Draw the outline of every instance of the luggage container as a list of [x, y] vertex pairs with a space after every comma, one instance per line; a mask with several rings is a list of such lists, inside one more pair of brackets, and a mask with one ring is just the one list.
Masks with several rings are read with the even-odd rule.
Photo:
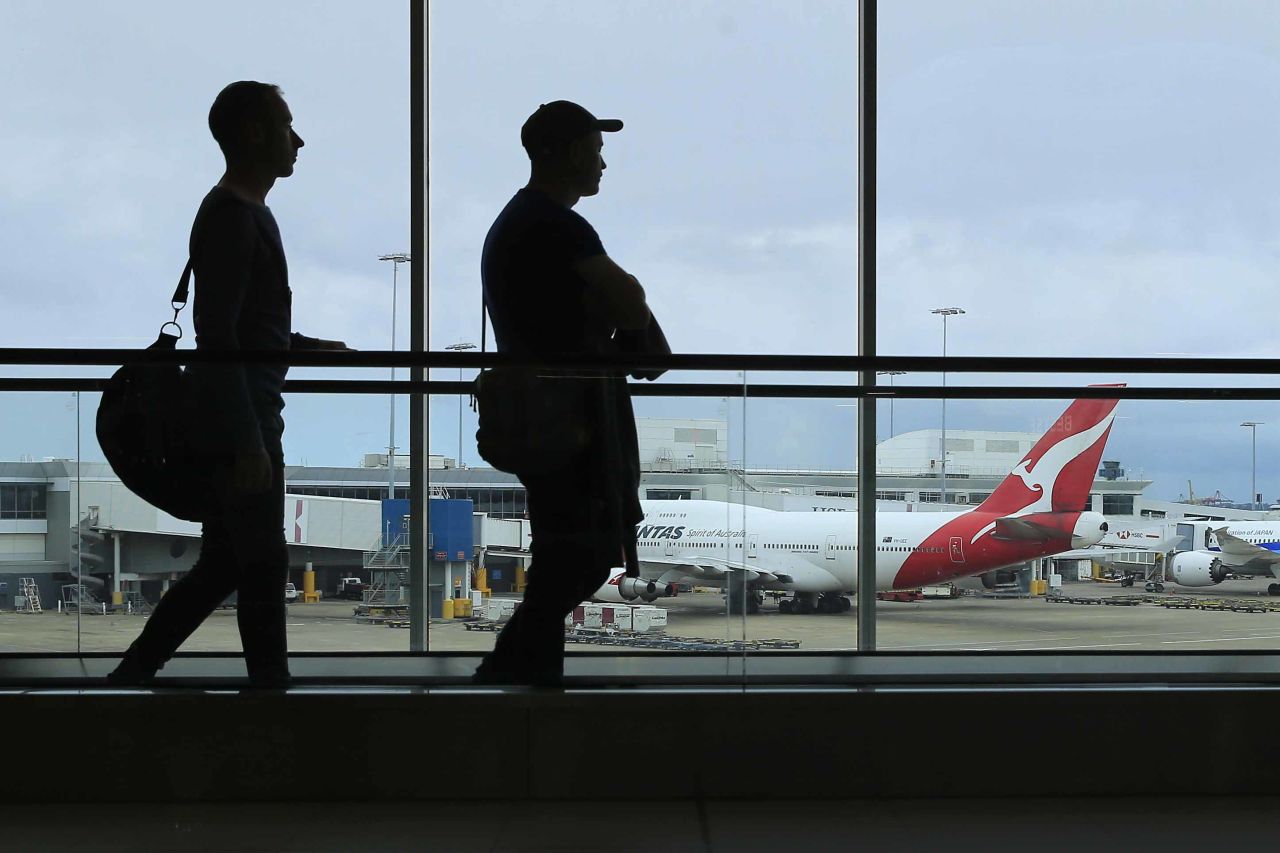
[[603, 616], [606, 605], [598, 604], [585, 604], [580, 607], [583, 612], [582, 628], [599, 629], [603, 627]]
[[659, 632], [665, 630], [667, 623], [667, 610], [651, 606], [637, 606], [632, 608], [633, 630], [637, 632], [646, 633]]
[[618, 630], [627, 631], [633, 630], [633, 622], [632, 607], [625, 605], [605, 606], [603, 613], [603, 622], [606, 627], [611, 627]]
[[505, 621], [511, 617], [519, 603], [516, 599], [490, 599], [488, 607], [487, 618], [493, 621]]

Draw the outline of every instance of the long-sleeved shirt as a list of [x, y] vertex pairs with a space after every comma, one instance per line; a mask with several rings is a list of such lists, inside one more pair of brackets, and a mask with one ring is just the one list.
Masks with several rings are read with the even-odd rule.
[[[315, 340], [291, 332], [291, 296], [286, 259], [278, 227], [269, 208], [248, 201], [221, 187], [214, 187], [204, 198], [192, 226], [190, 246], [194, 277], [194, 320], [197, 349], [219, 351], [305, 349]], [[283, 428], [283, 387], [288, 366], [284, 364], [248, 364], [240, 365], [193, 365], [188, 372], [193, 405], [202, 445], [214, 452], [247, 452], [278, 444]]]

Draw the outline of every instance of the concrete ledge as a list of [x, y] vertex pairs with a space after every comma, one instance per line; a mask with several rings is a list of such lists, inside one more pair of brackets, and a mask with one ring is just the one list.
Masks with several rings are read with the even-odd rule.
[[77, 802], [500, 799], [572, 799], [615, 800], [669, 798], [987, 797], [1270, 793], [1280, 788], [1280, 760], [1266, 727], [1280, 694], [1274, 688], [1167, 688], [806, 691], [619, 690], [546, 692], [452, 690], [243, 692], [26, 692], [0, 695], [0, 714], [13, 736], [7, 742], [0, 792], [7, 801], [48, 802], [74, 797]]

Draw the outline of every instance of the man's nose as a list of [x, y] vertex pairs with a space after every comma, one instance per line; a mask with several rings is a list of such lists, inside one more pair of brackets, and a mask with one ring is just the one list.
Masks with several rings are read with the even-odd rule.
[[293, 139], [295, 148], [299, 149], [304, 147], [305, 143], [301, 137], [295, 132], [293, 132]]

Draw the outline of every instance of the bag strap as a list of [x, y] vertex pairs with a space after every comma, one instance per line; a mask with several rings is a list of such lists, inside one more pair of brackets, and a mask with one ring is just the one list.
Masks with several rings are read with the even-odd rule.
[[178, 318], [181, 311], [188, 303], [193, 265], [193, 261], [189, 258], [185, 266], [171, 300], [171, 305], [174, 311], [174, 315], [172, 319], [162, 325], [160, 332], [162, 337], [166, 335], [165, 329], [172, 326], [177, 330], [177, 334], [169, 336], [180, 340], [182, 336], [182, 329], [178, 322]]

